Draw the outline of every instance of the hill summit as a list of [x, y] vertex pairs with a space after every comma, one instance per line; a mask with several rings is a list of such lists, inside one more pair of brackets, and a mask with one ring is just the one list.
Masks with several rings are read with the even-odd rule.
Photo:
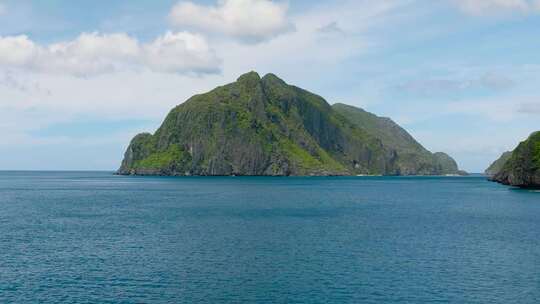
[[250, 72], [239, 77], [236, 82], [218, 87], [208, 93], [196, 95], [176, 107], [168, 114], [160, 128], [153, 134], [145, 133], [135, 136], [128, 147], [118, 173], [129, 175], [259, 175], [279, 176], [300, 175], [436, 175], [460, 173], [454, 160], [443, 152], [433, 154], [420, 145], [413, 137], [389, 118], [382, 118], [358, 108], [342, 104], [331, 105], [318, 95], [288, 84], [273, 74], [268, 74], [261, 78], [256, 72]]

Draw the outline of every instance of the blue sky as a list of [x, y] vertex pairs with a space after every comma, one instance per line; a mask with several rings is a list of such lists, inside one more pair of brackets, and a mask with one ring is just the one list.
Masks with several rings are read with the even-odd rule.
[[155, 130], [169, 110], [192, 95], [235, 80], [242, 73], [255, 69], [261, 74], [273, 72], [288, 82], [321, 94], [329, 103], [341, 102], [355, 105], [382, 116], [390, 117], [402, 125], [429, 150], [447, 152], [455, 158], [463, 169], [479, 173], [503, 152], [513, 148], [531, 132], [540, 129], [540, 51], [540, 0], [475, 0], [287, 1], [246, 0], [194, 1], [61, 1], [0, 1], [0, 136], [0, 169], [115, 170], [131, 137], [138, 132]]

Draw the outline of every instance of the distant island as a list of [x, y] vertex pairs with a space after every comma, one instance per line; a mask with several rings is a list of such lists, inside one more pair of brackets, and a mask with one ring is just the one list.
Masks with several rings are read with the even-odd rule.
[[250, 72], [238, 78], [236, 82], [219, 87], [207, 93], [193, 96], [170, 112], [159, 129], [153, 134], [145, 133], [135, 136], [128, 147], [118, 173], [123, 175], [206, 176], [227, 176], [236, 175], [259, 176], [325, 176], [358, 175], [460, 175], [467, 173], [459, 170], [455, 161], [444, 152], [431, 153], [391, 119], [380, 117], [355, 107], [343, 104], [331, 105], [319, 96], [297, 87], [288, 84], [273, 74], [268, 74], [262, 78], [255, 72]]
[[530, 135], [525, 141], [521, 142], [515, 150], [505, 153], [488, 168], [485, 173], [488, 175], [489, 179], [503, 184], [525, 188], [540, 188], [540, 130]]

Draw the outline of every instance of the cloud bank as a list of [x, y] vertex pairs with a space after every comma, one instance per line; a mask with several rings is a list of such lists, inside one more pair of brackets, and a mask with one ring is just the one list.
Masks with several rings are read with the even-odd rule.
[[509, 13], [521, 13], [540, 12], [540, 0], [456, 0], [454, 1], [463, 12], [470, 15], [479, 16], [494, 14]]
[[66, 74], [82, 77], [90, 76], [119, 71], [145, 69], [155, 72], [186, 74], [199, 74], [216, 73], [220, 71], [221, 61], [210, 47], [203, 36], [186, 32], [169, 32], [148, 43], [141, 43], [136, 39], [124, 33], [102, 34], [95, 32], [80, 34], [76, 39], [47, 45], [41, 45], [35, 42], [25, 35], [0, 37], [0, 67], [13, 68], [43, 73]]
[[294, 26], [288, 18], [287, 15], [288, 8], [286, 4], [273, 2], [268, 0], [219, 0], [216, 6], [208, 6], [200, 5], [187, 1], [182, 1], [176, 4], [172, 9], [170, 13], [169, 18], [173, 25], [181, 27], [188, 27], [210, 33], [223, 34], [247, 43], [257, 43], [271, 39], [294, 29]]
[[442, 94], [463, 93], [469, 90], [479, 90], [500, 91], [512, 88], [515, 84], [514, 80], [502, 74], [493, 72], [488, 72], [476, 77], [423, 78], [410, 80], [399, 84], [393, 88], [399, 92], [403, 92], [428, 96]]

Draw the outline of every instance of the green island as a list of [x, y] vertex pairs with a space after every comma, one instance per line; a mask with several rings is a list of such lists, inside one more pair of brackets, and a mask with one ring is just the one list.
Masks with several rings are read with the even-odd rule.
[[524, 141], [519, 144], [515, 150], [505, 153], [488, 168], [486, 172], [490, 180], [498, 182], [502, 184], [524, 188], [540, 188], [540, 130], [532, 134]]
[[252, 176], [322, 176], [345, 175], [461, 175], [466, 173], [459, 170], [455, 161], [444, 152], [431, 153], [413, 138], [410, 134], [389, 118], [380, 117], [356, 107], [343, 104], [331, 105], [318, 95], [288, 84], [273, 74], [268, 74], [261, 78], [255, 71], [240, 76], [236, 82], [218, 87], [208, 93], [196, 95], [171, 110], [158, 130], [153, 134], [145, 133], [135, 136], [128, 147], [118, 173], [124, 175], [151, 175], [184, 176], [194, 175], [213, 176], [245, 175]]

